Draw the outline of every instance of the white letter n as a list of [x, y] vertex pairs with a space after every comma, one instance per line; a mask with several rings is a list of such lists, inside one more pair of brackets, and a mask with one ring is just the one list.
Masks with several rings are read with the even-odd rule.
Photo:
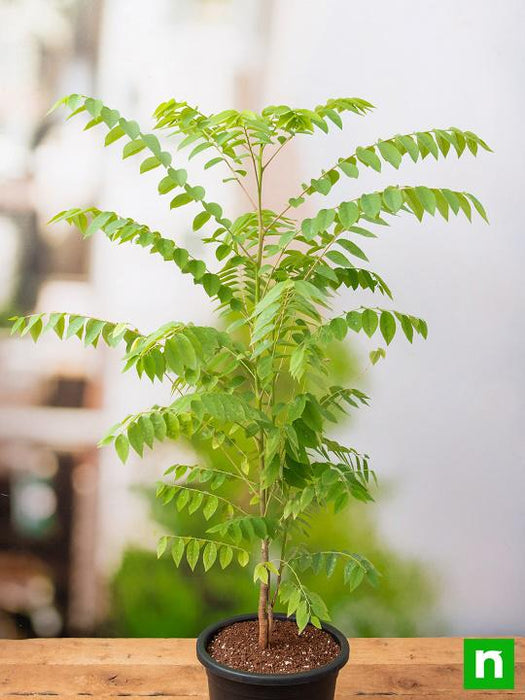
[[487, 660], [492, 660], [494, 664], [494, 678], [499, 679], [503, 678], [503, 661], [501, 656], [502, 652], [497, 650], [488, 651], [476, 650], [475, 661], [475, 675], [477, 679], [485, 679], [485, 664]]

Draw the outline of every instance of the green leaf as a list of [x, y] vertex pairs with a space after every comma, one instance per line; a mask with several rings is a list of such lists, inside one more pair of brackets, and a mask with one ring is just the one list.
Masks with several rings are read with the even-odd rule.
[[128, 440], [124, 434], [119, 434], [115, 441], [115, 448], [118, 455], [121, 461], [125, 463], [128, 457], [129, 451], [129, 444]]
[[266, 564], [266, 568], [272, 573], [277, 576], [279, 575], [279, 572], [277, 568], [271, 561], [267, 561]]
[[196, 369], [198, 365], [195, 350], [189, 339], [184, 334], [179, 334], [172, 339], [176, 346], [180, 357], [185, 367], [192, 369]]
[[411, 136], [407, 135], [400, 135], [396, 136], [396, 140], [401, 146], [405, 148], [408, 153], [413, 161], [416, 162], [419, 156], [419, 148], [417, 144]]
[[167, 430], [166, 423], [163, 417], [160, 413], [154, 412], [150, 415], [150, 419], [154, 429], [154, 435], [157, 440], [162, 441], [166, 438], [167, 434]]
[[326, 113], [327, 117], [340, 129], [344, 128], [343, 127], [343, 123], [341, 118], [337, 112], [331, 109], [328, 109]]
[[224, 161], [224, 157], [218, 156], [220, 157], [215, 157], [206, 162], [205, 166], [204, 164], [204, 169], [206, 170], [214, 166], [219, 163]]
[[168, 171], [170, 177], [178, 186], [182, 187], [186, 184], [188, 175], [186, 169], [179, 169], [169, 168]]
[[152, 156], [147, 158], [141, 163], [140, 168], [140, 173], [142, 174], [156, 168], [160, 166], [161, 164], [160, 160], [156, 156]]
[[432, 215], [434, 215], [436, 207], [436, 199], [434, 193], [429, 188], [422, 186], [415, 187], [415, 191], [420, 202], [425, 211]]
[[13, 323], [10, 334], [13, 335], [21, 331], [22, 330], [26, 323], [26, 318], [24, 317], [12, 317], [8, 320]]
[[237, 555], [238, 562], [241, 567], [245, 567], [249, 562], [250, 557], [247, 551], [243, 550], [238, 550]]
[[219, 556], [219, 561], [222, 569], [228, 568], [227, 567], [231, 562], [233, 558], [233, 552], [232, 548], [226, 545], [222, 545], [220, 549]]
[[200, 543], [195, 539], [191, 539], [186, 548], [186, 558], [189, 565], [192, 571], [194, 571], [199, 557], [200, 547]]
[[190, 160], [197, 155], [202, 152], [208, 149], [209, 148], [214, 147], [212, 143], [205, 142], [196, 146], [190, 153], [188, 160]]
[[325, 177], [316, 180], [312, 178], [310, 185], [315, 191], [320, 193], [324, 195], [328, 194], [331, 188], [331, 183], [329, 179]]
[[124, 133], [131, 139], [135, 139], [139, 137], [141, 132], [140, 133], [140, 128], [137, 122], [132, 120], [128, 120], [121, 118], [119, 123]]
[[108, 133], [105, 138], [105, 146], [108, 146], [119, 139], [125, 135], [125, 133], [121, 126], [118, 125], [111, 129]]
[[347, 258], [340, 252], [335, 250], [331, 250], [326, 253], [326, 257], [336, 264], [342, 267], [353, 267]]
[[392, 186], [385, 189], [383, 193], [383, 200], [387, 208], [393, 213], [397, 213], [401, 208], [403, 204], [403, 197], [401, 192], [398, 187], [392, 187]]
[[181, 376], [184, 372], [184, 364], [180, 352], [178, 344], [174, 338], [166, 340], [164, 354], [166, 362], [169, 368], [179, 376]]
[[382, 311], [380, 317], [380, 327], [381, 333], [388, 346], [395, 336], [396, 328], [396, 324], [394, 316], [390, 312], [386, 311]]
[[208, 212], [204, 211], [196, 215], [193, 221], [193, 230], [196, 231], [203, 227], [209, 220], [211, 216]]
[[205, 194], [204, 188], [200, 186], [190, 187], [186, 186], [186, 191], [193, 201], [200, 201], [204, 198]]
[[427, 153], [431, 153], [435, 159], [439, 159], [438, 158], [439, 151], [436, 143], [433, 138], [431, 134], [427, 132], [418, 132], [416, 135], [417, 142], [422, 156], [424, 158]]
[[301, 345], [296, 348], [292, 353], [290, 360], [290, 372], [292, 376], [297, 379], [301, 378], [305, 370], [306, 352], [306, 345]]
[[310, 218], [306, 218], [301, 223], [301, 231], [304, 236], [307, 240], [313, 240], [318, 232], [315, 224], [315, 220]]
[[143, 441], [151, 448], [153, 447], [154, 439], [155, 438], [153, 425], [149, 416], [144, 414], [139, 419], [139, 423], [142, 434]]
[[95, 343], [103, 329], [105, 322], [100, 320], [95, 319], [91, 319], [86, 323], [84, 339], [84, 344], [86, 347]]
[[36, 315], [31, 318], [26, 327], [28, 329], [33, 341], [37, 341], [43, 329], [43, 324], [40, 315]]
[[306, 398], [303, 394], [294, 398], [294, 399], [288, 407], [288, 420], [290, 423], [294, 421], [301, 416], [304, 410], [306, 403]]
[[442, 217], [447, 221], [449, 217], [449, 205], [441, 190], [434, 188], [433, 192], [436, 199], [436, 205], [439, 212]]
[[146, 147], [142, 140], [139, 138], [128, 143], [123, 147], [122, 158], [125, 159], [140, 152]]
[[[336, 338], [340, 341], [344, 340], [346, 336], [348, 328], [346, 321], [342, 318], [336, 317], [330, 321], [329, 327], [333, 331]], [[311, 408], [311, 403], [307, 405]], [[317, 430], [317, 426], [312, 429]]]
[[166, 424], [167, 436], [172, 439], [177, 439], [180, 434], [180, 425], [177, 417], [173, 414], [169, 412], [165, 412], [163, 416], [164, 420]]
[[204, 498], [204, 492], [195, 492], [192, 496], [188, 510], [189, 514], [192, 515], [200, 508], [203, 502]]
[[420, 201], [415, 192], [414, 188], [405, 188], [403, 191], [403, 196], [407, 205], [417, 218], [420, 222], [422, 219], [425, 211]]
[[473, 220], [472, 219], [472, 210], [470, 204], [468, 200], [463, 193], [456, 192], [456, 196], [459, 202], [460, 207], [463, 212], [469, 221]]
[[372, 193], [370, 194], [365, 194], [361, 196], [360, 201], [361, 207], [365, 215], [373, 219], [377, 217], [381, 210], [381, 197], [379, 193]]
[[398, 149], [393, 142], [389, 141], [378, 141], [377, 147], [380, 153], [383, 158], [397, 169], [401, 162], [402, 158], [401, 154]]
[[374, 334], [377, 328], [378, 324], [378, 319], [377, 314], [374, 310], [370, 309], [365, 309], [362, 314], [362, 327], [366, 334], [370, 337]]
[[358, 332], [363, 328], [362, 321], [362, 314], [357, 311], [352, 311], [347, 314], [346, 319], [347, 324], [350, 329], [356, 331], [354, 332]]
[[456, 216], [458, 214], [460, 207], [459, 201], [455, 193], [447, 188], [443, 188], [441, 191], [447, 202]]
[[301, 601], [301, 592], [299, 588], [294, 588], [292, 592], [288, 601], [288, 605], [287, 614], [288, 617], [295, 613]]
[[483, 206], [475, 196], [469, 193], [466, 193], [466, 196], [470, 199], [479, 215], [488, 223], [488, 218], [485, 210]]
[[263, 563], [258, 563], [255, 567], [253, 577], [254, 582], [259, 581], [267, 585], [269, 581], [269, 573], [266, 567]]
[[216, 560], [217, 556], [217, 545], [213, 542], [208, 542], [204, 550], [203, 555], [203, 560], [204, 570], [207, 571], [212, 567]]
[[158, 185], [158, 192], [162, 195], [167, 193], [174, 189], [177, 185], [173, 178], [168, 175], [161, 180]]
[[136, 453], [141, 457], [143, 456], [143, 447], [144, 441], [141, 429], [137, 423], [131, 423], [127, 430], [127, 434], [128, 440], [130, 444]]
[[329, 620], [330, 618], [326, 605], [322, 598], [315, 592], [309, 591], [309, 600], [311, 607], [312, 611], [316, 616], [325, 620]]
[[70, 338], [74, 335], [82, 336], [82, 330], [86, 321], [86, 317], [74, 316], [69, 316], [69, 322], [66, 333], [66, 338]]
[[344, 160], [339, 162], [338, 165], [339, 169], [347, 176], [352, 178], [356, 178], [359, 176], [359, 172], [358, 168], [355, 163], [355, 159]]
[[162, 556], [165, 552], [167, 548], [168, 542], [168, 536], [164, 536], [159, 539], [159, 540], [157, 548], [157, 558], [161, 558]]
[[161, 146], [159, 141], [157, 137], [153, 134], [144, 134], [142, 137], [148, 148], [154, 155], [161, 159], [162, 155]]
[[377, 363], [380, 359], [384, 359], [386, 357], [386, 353], [384, 349], [382, 348], [377, 348], [377, 349], [370, 352], [369, 355], [370, 360], [372, 364], [373, 365], [378, 364]]
[[308, 623], [310, 618], [306, 601], [301, 601], [296, 611], [296, 622], [300, 633], [305, 629]]
[[101, 212], [94, 217], [84, 233], [84, 237], [89, 237], [104, 227], [104, 226], [112, 216], [114, 216], [112, 212]]
[[182, 489], [179, 494], [177, 498], [177, 511], [182, 512], [186, 506], [190, 501], [191, 497], [191, 491], [186, 489]]
[[351, 228], [359, 219], [359, 208], [355, 202], [342, 202], [338, 208], [337, 217], [338, 215], [338, 220], [342, 227], [347, 230]]
[[335, 570], [337, 563], [338, 559], [336, 553], [330, 553], [326, 559], [326, 575], [329, 579], [333, 574]]
[[350, 591], [355, 590], [360, 584], [363, 580], [365, 575], [365, 569], [353, 561], [350, 561], [345, 568], [344, 575], [345, 584], [349, 585]]
[[219, 504], [219, 500], [216, 496], [212, 495], [207, 500], [206, 504], [203, 509], [203, 514], [206, 520], [208, 520], [213, 516], [217, 509]]
[[217, 260], [221, 261], [230, 255], [232, 251], [232, 247], [227, 244], [222, 244], [220, 245], [219, 245], [215, 253]]
[[401, 324], [402, 329], [408, 341], [412, 344], [414, 330], [413, 326], [410, 320], [406, 315], [402, 314], [396, 313], [396, 315]]
[[185, 192], [178, 195], [171, 200], [170, 205], [170, 209], [174, 209], [185, 205], [194, 200], [188, 193]]
[[171, 554], [174, 562], [177, 567], [180, 565], [184, 553], [185, 547], [185, 541], [181, 538], [177, 538], [173, 544], [171, 550]]
[[317, 214], [314, 220], [316, 232], [322, 232], [328, 230], [334, 221], [335, 219], [335, 210], [331, 209], [321, 209]]
[[356, 155], [359, 160], [364, 164], [372, 168], [378, 172], [382, 171], [381, 170], [381, 162], [379, 158], [374, 151], [373, 147], [366, 148], [358, 147], [356, 151]]
[[294, 198], [290, 198], [289, 201], [290, 206], [296, 208], [302, 204], [305, 200], [304, 197], [298, 197]]
[[338, 244], [342, 247], [348, 252], [354, 256], [365, 261], [368, 261], [366, 254], [362, 251], [360, 247], [356, 245], [353, 241], [346, 239], [339, 239]]

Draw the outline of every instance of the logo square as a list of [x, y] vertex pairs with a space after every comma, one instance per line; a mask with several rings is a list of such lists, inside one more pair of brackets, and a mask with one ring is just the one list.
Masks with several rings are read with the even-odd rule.
[[510, 690], [514, 689], [515, 666], [514, 661], [514, 639], [464, 639], [464, 689], [501, 689]]

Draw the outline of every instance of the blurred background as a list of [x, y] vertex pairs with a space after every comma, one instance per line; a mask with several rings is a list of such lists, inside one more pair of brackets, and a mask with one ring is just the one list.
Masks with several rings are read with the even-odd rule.
[[[326, 0], [28, 0], [0, 0], [0, 637], [80, 635], [193, 636], [211, 620], [255, 607], [255, 591], [249, 577], [234, 573], [192, 577], [165, 561], [154, 564], [157, 537], [175, 528], [188, 532], [196, 524], [155, 504], [150, 488], [166, 467], [199, 451], [198, 445], [159, 447], [144, 460], [121, 465], [111, 450], [94, 447], [106, 428], [127, 414], [168, 399], [167, 392], [120, 373], [119, 356], [109, 349], [85, 350], [76, 339], [63, 343], [47, 335], [38, 343], [9, 337], [7, 320], [12, 314], [61, 310], [132, 323], [147, 333], [169, 319], [213, 323], [212, 309], [202, 291], [139, 248], [115, 248], [104, 237], [83, 241], [75, 229], [44, 223], [60, 209], [98, 205], [155, 226], [202, 257], [201, 245], [186, 214], [170, 212], [156, 194], [156, 174], [139, 177], [137, 162], [121, 161], [119, 146], [104, 150], [101, 131], [82, 132], [81, 118], [66, 122], [64, 112], [45, 116], [50, 104], [66, 93], [94, 94], [147, 128], [155, 105], [172, 96], [214, 113], [229, 107], [258, 109], [267, 104], [314, 105], [330, 97], [360, 96], [379, 107], [372, 116], [349, 118], [345, 133], [296, 141], [275, 170], [266, 204], [276, 207], [297, 191], [297, 185], [342, 155], [394, 133], [453, 125], [479, 133], [495, 149], [495, 155], [405, 165], [401, 172], [365, 173], [357, 186], [346, 179], [329, 195], [333, 203], [386, 183], [438, 185], [473, 191], [486, 205], [492, 223], [432, 220], [423, 226], [404, 218], [366, 249], [395, 292], [396, 307], [429, 320], [429, 341], [394, 345], [383, 362], [368, 372], [367, 347], [357, 338], [341, 352], [338, 370], [372, 395], [372, 406], [339, 427], [339, 436], [370, 454], [382, 485], [375, 504], [353, 506], [347, 514], [319, 520], [313, 535], [367, 554], [384, 574], [379, 590], [364, 588], [351, 595], [333, 578], [324, 592], [337, 624], [349, 634], [375, 636], [524, 634], [525, 628], [525, 523], [523, 323], [525, 308], [522, 278], [524, 240], [518, 206], [522, 199], [524, 148], [522, 135], [525, 7], [520, 0], [395, 0]], [[244, 206], [236, 191], [207, 172], [198, 181], [235, 216]]]

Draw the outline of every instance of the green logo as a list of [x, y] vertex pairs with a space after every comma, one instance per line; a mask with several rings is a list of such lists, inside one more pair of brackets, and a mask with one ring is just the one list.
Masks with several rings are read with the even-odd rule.
[[514, 639], [464, 639], [464, 689], [514, 689]]

